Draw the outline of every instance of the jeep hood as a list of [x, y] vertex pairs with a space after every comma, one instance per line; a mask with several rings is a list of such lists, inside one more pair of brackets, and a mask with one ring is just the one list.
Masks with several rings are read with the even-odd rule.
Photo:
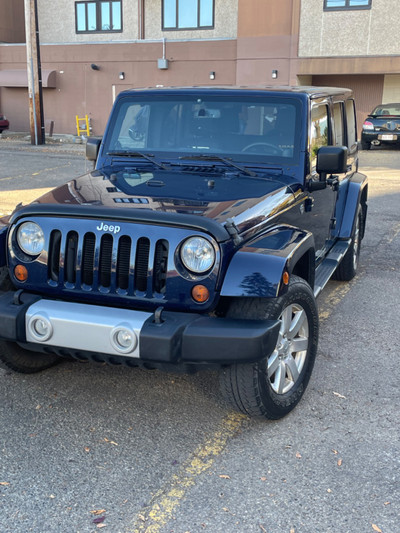
[[[245, 176], [237, 172], [189, 172], [161, 170], [151, 167], [139, 170], [131, 167], [109, 169], [95, 170], [52, 190], [35, 201], [37, 213], [38, 204], [59, 204], [63, 206], [72, 205], [105, 207], [109, 209], [116, 208], [130, 210], [143, 210], [184, 215], [195, 215], [213, 220], [223, 225], [229, 219], [233, 219], [241, 232], [255, 222], [255, 218], [259, 222], [294, 201], [296, 191], [300, 189], [300, 184], [292, 177], [278, 173], [262, 174], [258, 177]], [[57, 212], [56, 205], [53, 212]]]

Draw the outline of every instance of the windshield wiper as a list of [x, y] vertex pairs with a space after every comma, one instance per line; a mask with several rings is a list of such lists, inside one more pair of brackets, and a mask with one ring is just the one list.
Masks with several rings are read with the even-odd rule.
[[160, 162], [156, 160], [154, 155], [152, 154], [147, 154], [140, 152], [134, 152], [127, 150], [120, 150], [116, 151], [111, 151], [107, 152], [107, 155], [115, 156], [134, 157], [140, 157], [145, 159], [159, 167], [165, 170], [169, 170], [169, 167]]
[[217, 161], [222, 162], [226, 165], [235, 168], [243, 173], [244, 173], [253, 177], [259, 176], [254, 172], [233, 162], [230, 158], [226, 158], [219, 156], [214, 155], [198, 154], [200, 155], [186, 156], [182, 156], [178, 159], [185, 160], [194, 160], [213, 161]]

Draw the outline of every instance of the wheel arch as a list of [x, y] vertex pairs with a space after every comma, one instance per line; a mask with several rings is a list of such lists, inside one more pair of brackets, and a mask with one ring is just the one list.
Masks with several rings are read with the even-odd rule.
[[363, 219], [361, 239], [364, 235], [365, 225], [367, 210], [368, 186], [368, 178], [363, 174], [356, 172], [350, 180], [348, 185], [345, 203], [342, 216], [337, 225], [337, 238], [346, 239], [351, 237], [356, 219], [359, 204], [361, 206]]
[[249, 242], [235, 253], [229, 265], [223, 281], [220, 293], [222, 297], [259, 297], [274, 298], [286, 291], [286, 286], [281, 279], [286, 271], [290, 276], [294, 274], [303, 278], [313, 288], [314, 284], [315, 262], [315, 250], [313, 234], [291, 226], [279, 226]]

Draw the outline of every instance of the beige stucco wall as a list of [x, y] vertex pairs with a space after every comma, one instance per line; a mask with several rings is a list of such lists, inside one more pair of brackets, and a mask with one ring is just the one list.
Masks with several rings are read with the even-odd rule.
[[[40, 39], [42, 43], [73, 43], [119, 41], [130, 41], [139, 39], [138, 16], [138, 0], [123, 0], [123, 32], [116, 33], [75, 34], [75, 0], [38, 0], [38, 7], [40, 27]], [[159, 40], [165, 38], [170, 40], [230, 38], [236, 38], [237, 30], [238, 0], [215, 0], [215, 28], [210, 30], [174, 31], [162, 31], [162, 0], [145, 0], [145, 40]]]
[[123, 0], [122, 4], [123, 8], [122, 20], [123, 30], [121, 33], [76, 34], [75, 29], [75, 0], [38, 0], [38, 10], [40, 39], [41, 43], [71, 43], [94, 42], [125, 41], [134, 40], [138, 38], [138, 0]]
[[302, 6], [300, 22], [299, 57], [335, 56], [400, 55], [400, 41], [392, 36], [397, 36], [400, 25], [400, 17], [399, 0], [373, 0], [371, 9], [363, 10], [348, 10], [323, 12], [323, 0], [302, 0]]
[[395, 75], [385, 75], [384, 79], [384, 83], [382, 103], [400, 102], [400, 74]]

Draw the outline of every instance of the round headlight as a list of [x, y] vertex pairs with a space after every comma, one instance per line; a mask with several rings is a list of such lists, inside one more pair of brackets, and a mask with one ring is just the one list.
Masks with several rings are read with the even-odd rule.
[[18, 228], [17, 233], [17, 241], [22, 251], [29, 255], [34, 256], [40, 254], [44, 248], [45, 241], [43, 232], [39, 225], [33, 222], [25, 222]]
[[185, 241], [181, 249], [181, 258], [184, 265], [187, 269], [194, 273], [203, 273], [211, 269], [215, 260], [215, 252], [213, 246], [207, 239], [200, 237], [192, 237]]

